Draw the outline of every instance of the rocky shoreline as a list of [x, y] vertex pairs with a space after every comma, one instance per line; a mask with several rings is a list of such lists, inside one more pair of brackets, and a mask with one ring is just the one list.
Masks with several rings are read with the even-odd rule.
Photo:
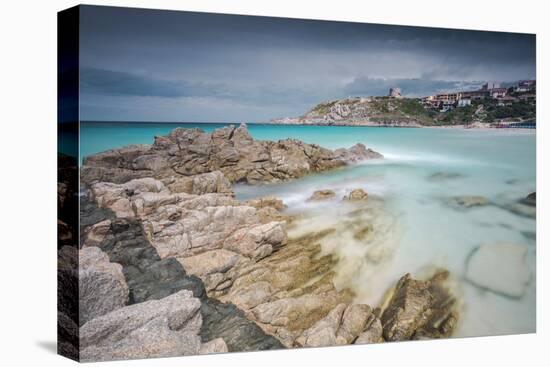
[[[275, 142], [254, 140], [242, 126], [221, 128], [208, 134], [199, 129], [175, 129], [168, 136], [156, 137], [153, 146], [131, 146], [86, 157], [81, 168], [80, 241], [79, 247], [60, 246], [60, 262], [74, 261], [78, 252], [80, 261], [79, 274], [69, 273], [65, 277], [78, 277], [80, 292], [80, 317], [74, 326], [80, 334], [81, 359], [88, 361], [301, 347], [307, 347], [447, 337], [451, 335], [459, 317], [455, 299], [446, 286], [447, 271], [438, 271], [428, 280], [414, 280], [406, 273], [388, 294], [387, 300], [377, 307], [354, 303], [354, 293], [348, 289], [337, 289], [333, 283], [338, 257], [321, 253], [319, 240], [331, 233], [331, 229], [290, 239], [286, 231], [296, 218], [285, 213], [285, 204], [276, 198], [262, 198], [243, 202], [235, 199], [231, 184], [240, 182], [254, 184], [285, 181], [383, 156], [360, 144], [348, 149], [331, 150], [292, 139]], [[344, 200], [359, 208], [370, 199], [363, 190], [351, 190]]]

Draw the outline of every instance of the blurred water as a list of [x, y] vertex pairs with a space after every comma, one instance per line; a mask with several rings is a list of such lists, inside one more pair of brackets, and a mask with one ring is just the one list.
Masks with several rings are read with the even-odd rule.
[[[529, 234], [535, 234], [535, 220], [514, 214], [504, 208], [535, 190], [535, 131], [502, 130], [414, 129], [392, 128], [291, 126], [249, 125], [249, 132], [255, 139], [274, 140], [292, 137], [331, 148], [348, 147], [359, 141], [385, 155], [385, 159], [365, 163], [280, 184], [256, 186], [237, 185], [235, 189], [239, 199], [273, 195], [279, 197], [288, 205], [289, 212], [297, 212], [304, 215], [298, 226], [290, 229], [289, 236], [297, 236], [306, 232], [335, 227], [336, 232], [322, 240], [323, 250], [340, 258], [336, 282], [338, 287], [351, 287], [357, 294], [356, 301], [377, 305], [390, 285], [406, 272], [419, 276], [435, 266], [447, 267], [453, 274], [455, 291], [460, 295], [463, 311], [456, 336], [490, 335], [535, 332], [535, 277], [522, 299], [511, 299], [481, 290], [463, 281], [465, 261], [472, 249], [483, 243], [510, 242], [529, 245], [528, 264], [535, 273], [535, 240]], [[176, 126], [172, 124], [89, 124], [81, 126], [81, 154], [85, 155], [129, 144], [151, 143], [154, 135], [166, 134]], [[483, 195], [495, 204], [467, 210], [456, 210], [445, 203], [445, 199], [456, 195]], [[353, 188], [363, 188], [370, 194], [369, 205], [362, 211], [340, 200], [343, 195]], [[314, 190], [328, 188], [337, 191], [337, 199], [328, 202], [310, 203], [306, 201]], [[370, 223], [373, 230], [364, 238], [356, 239], [354, 233]], [[181, 127], [198, 126], [208, 131], [222, 125], [216, 124], [194, 124]], [[440, 179], [433, 179], [435, 173]]]

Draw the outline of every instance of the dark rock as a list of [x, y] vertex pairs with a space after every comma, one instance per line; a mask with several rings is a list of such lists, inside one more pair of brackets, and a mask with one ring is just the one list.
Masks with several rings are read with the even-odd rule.
[[536, 205], [536, 192], [532, 192], [523, 199], [522, 202], [527, 205], [535, 207]]
[[58, 153], [57, 182], [57, 205], [58, 213], [57, 222], [58, 240], [57, 244], [58, 252], [57, 287], [58, 318], [57, 325], [58, 353], [74, 360], [79, 360], [79, 310], [78, 301], [79, 297], [78, 266], [78, 171], [76, 158]]
[[[275, 338], [264, 333], [262, 329], [253, 322], [247, 319], [243, 312], [230, 303], [223, 303], [207, 297], [203, 283], [198, 277], [187, 274], [181, 264], [174, 258], [161, 259], [155, 249], [148, 241], [138, 220], [131, 218], [111, 219], [111, 229], [99, 247], [110, 256], [110, 261], [122, 264], [124, 274], [130, 293], [129, 305], [157, 299], [162, 299], [181, 290], [189, 290], [193, 292], [193, 296], [201, 299], [202, 326], [200, 332], [202, 342], [206, 342], [222, 337], [226, 343], [229, 351], [245, 351], [283, 348], [282, 344]], [[82, 215], [89, 219], [87, 223], [91, 225], [113, 217], [111, 212], [98, 208], [96, 204], [90, 202], [86, 196], [81, 197], [81, 207]], [[80, 230], [86, 232], [86, 226]]]

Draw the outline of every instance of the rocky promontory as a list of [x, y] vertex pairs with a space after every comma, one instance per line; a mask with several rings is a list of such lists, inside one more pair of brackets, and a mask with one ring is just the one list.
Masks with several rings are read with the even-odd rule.
[[171, 177], [189, 177], [189, 181], [180, 180], [179, 185], [186, 187], [188, 191], [193, 189], [192, 176], [218, 171], [230, 182], [258, 183], [263, 182], [278, 182], [294, 178], [298, 178], [310, 173], [325, 171], [366, 159], [382, 158], [381, 154], [358, 144], [348, 149], [340, 149], [333, 151], [314, 144], [308, 144], [295, 139], [280, 140], [276, 142], [253, 140], [248, 131], [246, 125], [242, 124], [238, 127], [230, 126], [207, 133], [200, 129], [175, 128], [168, 136], [156, 136], [153, 145], [135, 145], [108, 151], [85, 158], [81, 173], [82, 180], [86, 182], [101, 181], [122, 183], [136, 178], [152, 177], [165, 179]]
[[[337, 289], [334, 283], [337, 256], [322, 253], [320, 240], [335, 231], [331, 228], [290, 239], [286, 230], [295, 218], [286, 214], [284, 203], [273, 197], [242, 201], [234, 199], [231, 184], [236, 182], [257, 183], [284, 181], [382, 156], [360, 144], [348, 149], [331, 150], [291, 139], [276, 142], [252, 140], [245, 126], [221, 128], [210, 133], [197, 129], [176, 129], [167, 136], [156, 137], [153, 146], [131, 146], [86, 157], [81, 170], [81, 200], [80, 252], [81, 288], [96, 290], [81, 294], [86, 314], [79, 320], [83, 360], [133, 358], [345, 344], [361, 344], [387, 341], [449, 336], [457, 320], [454, 298], [445, 286], [445, 276], [439, 275], [425, 281], [405, 277], [399, 281], [390, 300], [380, 307], [354, 303], [354, 293], [348, 289]], [[368, 202], [366, 192], [357, 189], [347, 198], [359, 206]]]
[[352, 97], [341, 99], [321, 102], [299, 117], [274, 119], [270, 122], [274, 124], [291, 125], [347, 126], [405, 127], [420, 127], [434, 124], [434, 119], [429, 113], [420, 103], [418, 99], [410, 98], [375, 97]]

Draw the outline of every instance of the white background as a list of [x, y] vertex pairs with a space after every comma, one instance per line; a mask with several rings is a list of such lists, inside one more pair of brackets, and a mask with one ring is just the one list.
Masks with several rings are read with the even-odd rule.
[[[0, 132], [0, 273], [0, 361], [3, 366], [22, 365], [63, 366], [75, 363], [55, 355], [56, 323], [56, 41], [56, 12], [78, 3], [73, 1], [5, 1], [1, 3], [0, 83], [2, 128]], [[537, 195], [538, 199], [537, 242], [537, 334], [345, 347], [233, 354], [106, 363], [105, 366], [255, 366], [340, 366], [418, 365], [427, 366], [464, 366], [472, 363], [491, 366], [548, 365], [550, 351], [548, 305], [548, 250], [549, 200], [547, 194], [549, 173], [544, 169], [550, 146], [542, 144], [549, 139], [548, 93], [550, 60], [549, 53], [550, 42], [548, 10], [544, 1], [418, 1], [395, 0], [359, 1], [337, 0], [332, 2], [288, 0], [231, 0], [205, 0], [155, 1], [93, 1], [88, 4], [159, 8], [367, 22], [537, 33], [538, 124], [537, 137]]]

